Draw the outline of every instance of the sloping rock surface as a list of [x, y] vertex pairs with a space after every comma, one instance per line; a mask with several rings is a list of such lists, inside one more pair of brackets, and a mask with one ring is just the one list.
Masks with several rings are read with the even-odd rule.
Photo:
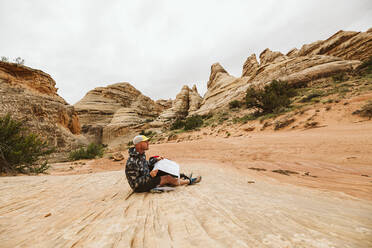
[[299, 56], [322, 55], [327, 55], [334, 56], [349, 60], [357, 60], [364, 61], [372, 56], [372, 28], [365, 32], [343, 31], [342, 30], [336, 33], [328, 39], [323, 41], [319, 41], [302, 46], [298, 54]]
[[68, 151], [86, 142], [85, 138], [80, 135], [80, 124], [78, 116], [73, 106], [69, 105], [64, 99], [57, 94], [57, 88], [55, 88], [55, 81], [47, 74], [41, 71], [12, 63], [0, 62], [0, 115], [11, 114], [12, 118], [23, 121], [28, 129], [33, 132], [39, 134], [41, 138], [48, 140], [50, 144], [56, 147], [58, 151]]

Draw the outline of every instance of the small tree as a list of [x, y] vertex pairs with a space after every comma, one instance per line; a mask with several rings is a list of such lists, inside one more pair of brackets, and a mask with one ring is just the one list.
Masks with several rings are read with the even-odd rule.
[[40, 165], [36, 164], [40, 157], [53, 153], [54, 149], [49, 147], [46, 141], [41, 140], [36, 134], [30, 134], [23, 126], [21, 122], [11, 119], [10, 113], [6, 115], [0, 118], [0, 172], [11, 173], [17, 172], [22, 173], [41, 173], [46, 171], [49, 167], [46, 161]]
[[277, 112], [281, 109], [289, 106], [291, 97], [295, 96], [295, 92], [293, 88], [286, 82], [274, 80], [270, 84], [266, 85], [263, 89], [256, 89], [252, 87], [248, 88], [246, 94], [245, 99], [247, 108], [256, 108], [263, 114]]
[[20, 65], [24, 65], [24, 59], [20, 58], [22, 57], [16, 57], [18, 58], [14, 59], [14, 62]]
[[4, 62], [9, 62], [9, 58], [4, 56], [1, 56], [1, 61]]

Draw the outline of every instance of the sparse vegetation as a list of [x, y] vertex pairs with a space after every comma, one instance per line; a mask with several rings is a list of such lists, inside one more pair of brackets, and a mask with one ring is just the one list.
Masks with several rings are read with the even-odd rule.
[[339, 73], [332, 76], [333, 81], [337, 83], [340, 82], [345, 81], [346, 79], [346, 74], [344, 73]]
[[194, 130], [202, 126], [203, 124], [203, 117], [199, 115], [194, 115], [190, 117], [188, 117], [184, 120], [180, 119], [176, 119], [171, 125], [170, 130], [184, 129], [184, 130], [188, 131], [189, 130]]
[[313, 91], [315, 92], [312, 92], [308, 95], [307, 95], [300, 100], [300, 102], [305, 103], [305, 102], [309, 102], [315, 98], [320, 97], [323, 95], [322, 92], [318, 91]]
[[185, 121], [181, 119], [176, 119], [171, 125], [170, 130], [174, 130], [184, 128], [185, 124]]
[[104, 146], [100, 144], [91, 143], [85, 148], [86, 147], [82, 147], [74, 151], [70, 152], [69, 157], [70, 160], [73, 161], [83, 159], [93, 159], [97, 157], [102, 157], [104, 152]]
[[289, 106], [291, 102], [290, 99], [292, 97], [296, 94], [295, 90], [286, 82], [274, 80], [269, 84], [264, 87], [264, 89], [256, 89], [252, 87], [247, 90], [246, 94], [245, 101], [247, 108], [255, 108], [262, 114], [272, 113], [276, 112], [280, 112], [284, 109]]
[[[20, 58], [22, 57], [18, 57], [14, 59], [13, 62], [18, 64], [20, 65], [24, 65], [24, 61], [25, 63], [24, 59]], [[8, 57], [4, 56], [1, 56], [1, 61], [4, 62], [8, 62], [10, 61]]]
[[193, 116], [186, 118], [184, 128], [186, 130], [192, 130], [202, 126], [203, 122], [203, 120], [201, 116], [197, 115], [193, 115]]
[[47, 161], [39, 162], [40, 158], [53, 152], [54, 148], [49, 146], [47, 142], [42, 140], [35, 134], [30, 133], [23, 125], [20, 121], [13, 120], [9, 114], [6, 115], [0, 118], [0, 172], [11, 173], [44, 173], [49, 167]]
[[232, 109], [240, 108], [242, 106], [242, 102], [241, 102], [237, 100], [233, 100], [235, 101], [231, 101], [229, 104], [229, 108]]
[[364, 104], [360, 110], [353, 111], [355, 112], [351, 113], [354, 114], [358, 115], [362, 117], [366, 117], [370, 119], [372, 118], [372, 101], [368, 101], [365, 105]]

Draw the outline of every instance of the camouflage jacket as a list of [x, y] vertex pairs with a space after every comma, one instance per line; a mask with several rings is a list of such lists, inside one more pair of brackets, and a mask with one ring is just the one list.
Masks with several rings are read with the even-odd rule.
[[136, 151], [135, 147], [133, 147], [128, 150], [129, 156], [128, 160], [127, 160], [125, 172], [129, 184], [132, 189], [135, 190], [144, 186], [151, 181], [152, 177], [150, 176], [150, 172], [153, 168], [154, 165], [157, 161], [157, 159], [152, 157], [149, 161], [146, 160], [146, 156], [145, 153], [141, 154]]

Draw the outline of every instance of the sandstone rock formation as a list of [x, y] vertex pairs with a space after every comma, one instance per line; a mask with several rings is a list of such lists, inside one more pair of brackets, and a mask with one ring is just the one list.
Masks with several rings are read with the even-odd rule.
[[339, 31], [328, 39], [324, 41], [317, 41], [313, 43], [305, 45], [299, 50], [295, 48], [291, 50], [285, 55], [284, 54], [266, 49], [260, 54], [260, 62], [258, 64], [255, 53], [248, 57], [244, 64], [241, 78], [237, 78], [232, 76], [218, 63], [212, 65], [206, 93], [199, 109], [193, 112], [196, 114], [205, 114], [227, 106], [232, 100], [242, 99], [247, 88], [251, 85], [256, 85], [265, 84], [274, 80], [280, 80], [287, 81], [292, 84], [305, 83], [314, 80], [331, 76], [340, 73], [350, 72], [354, 69], [364, 60], [372, 56], [372, 28], [365, 32], [351, 32]]
[[249, 56], [243, 66], [243, 70], [242, 77], [250, 77], [254, 76], [257, 71], [259, 64], [256, 58], [256, 56], [257, 55], [253, 54]]
[[261, 53], [259, 57], [260, 57], [260, 66], [262, 66], [269, 63], [273, 63], [281, 61], [286, 59], [286, 56], [279, 52], [274, 52], [267, 48]]
[[90, 141], [100, 143], [109, 143], [117, 138], [121, 138], [127, 134], [131, 134], [133, 128], [128, 128], [140, 125], [151, 121], [158, 116], [164, 107], [156, 103], [148, 97], [144, 96], [141, 92], [128, 83], [118, 83], [103, 87], [99, 87], [90, 91], [78, 102], [74, 105], [80, 119], [83, 134], [87, 136]]
[[64, 99], [57, 94], [57, 88], [55, 88], [55, 81], [47, 74], [41, 71], [12, 63], [0, 62], [0, 115], [11, 114], [12, 118], [22, 120], [29, 129], [33, 132], [39, 134], [41, 138], [48, 140], [50, 144], [56, 147], [57, 151], [69, 151], [87, 142], [85, 138], [80, 135], [80, 126], [79, 119], [75, 111], [73, 106], [69, 105]]
[[298, 54], [299, 56], [322, 55], [327, 55], [334, 56], [349, 60], [358, 60], [363, 61], [367, 59], [372, 56], [372, 28], [365, 32], [341, 31], [336, 33], [332, 36], [326, 40], [322, 41], [318, 41], [310, 44], [303, 45]]
[[197, 90], [196, 85], [194, 85], [192, 89], [185, 85], [177, 95], [175, 100], [173, 102], [172, 107], [163, 112], [159, 117], [158, 120], [162, 122], [172, 119], [177, 118], [184, 118], [192, 113], [197, 110], [198, 110], [202, 101], [202, 97], [199, 94]]

